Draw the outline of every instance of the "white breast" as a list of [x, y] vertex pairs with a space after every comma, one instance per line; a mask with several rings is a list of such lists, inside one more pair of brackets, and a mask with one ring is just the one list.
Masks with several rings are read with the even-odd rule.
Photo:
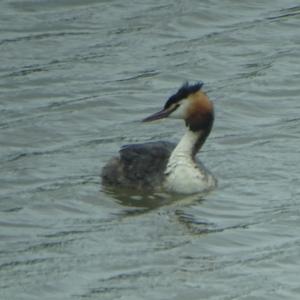
[[192, 194], [207, 191], [216, 186], [216, 182], [213, 176], [205, 171], [198, 168], [195, 163], [193, 164], [182, 162], [180, 161], [176, 164], [169, 164], [165, 174], [166, 176], [164, 184], [164, 188], [169, 191], [172, 192], [186, 194]]
[[211, 189], [215, 187], [216, 183], [215, 179], [207, 170], [196, 163], [191, 155], [193, 146], [198, 136], [194, 133], [188, 130], [182, 139], [172, 153], [169, 159], [165, 173], [166, 177], [165, 176], [164, 187], [165, 189], [171, 192], [177, 193], [188, 194], [200, 193]]

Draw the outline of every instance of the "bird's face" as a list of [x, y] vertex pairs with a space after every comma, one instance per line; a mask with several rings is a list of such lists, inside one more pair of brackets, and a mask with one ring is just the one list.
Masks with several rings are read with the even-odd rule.
[[194, 85], [189, 85], [187, 83], [178, 90], [176, 94], [172, 95], [167, 101], [163, 109], [158, 112], [151, 115], [143, 120], [143, 122], [148, 122], [168, 117], [172, 118], [181, 119], [185, 120], [187, 126], [197, 128], [202, 126], [204, 120], [206, 124], [206, 119], [213, 119], [213, 105], [204, 92], [200, 91], [203, 83], [198, 83]]
[[175, 103], [173, 103], [169, 105], [166, 104], [163, 109], [147, 117], [148, 118], [143, 119], [143, 122], [149, 122], [165, 118], [169, 117], [171, 118], [175, 118], [184, 119], [184, 116], [185, 114], [188, 101], [186, 99], [182, 99], [182, 100]]

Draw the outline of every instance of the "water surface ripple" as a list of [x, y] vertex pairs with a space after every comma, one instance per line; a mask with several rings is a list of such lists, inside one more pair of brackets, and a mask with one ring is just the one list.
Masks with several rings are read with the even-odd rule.
[[[300, 5], [296, 0], [233, 1], [195, 1], [136, 1], [56, 0], [50, 1], [28, 0], [3, 0], [0, 4], [0, 215], [0, 299], [32, 300], [37, 299], [245, 299], [299, 299], [300, 215], [299, 135], [300, 131], [299, 73], [300, 50]], [[206, 90], [215, 103], [216, 119], [214, 129], [200, 156], [219, 181], [219, 188], [205, 197], [170, 198], [163, 196], [121, 194], [102, 190], [99, 176], [102, 166], [123, 144], [163, 139], [177, 141], [184, 130], [181, 122], [174, 121], [145, 125], [140, 120], [160, 107], [184, 80], [204, 80]]]

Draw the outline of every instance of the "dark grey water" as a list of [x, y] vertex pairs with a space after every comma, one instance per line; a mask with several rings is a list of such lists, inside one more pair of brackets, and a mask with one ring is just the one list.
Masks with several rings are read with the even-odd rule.
[[[299, 172], [300, 96], [300, 6], [297, 0], [275, 1], [195, 1], [178, 1], [14, 0], [1, 0], [0, 8], [0, 231], [0, 299], [196, 299], [299, 299], [300, 247], [300, 177]], [[182, 123], [171, 121], [150, 125], [140, 124], [139, 120], [160, 107], [184, 80], [204, 80], [206, 90], [215, 103], [217, 121], [200, 157], [219, 180], [219, 188], [202, 199], [157, 199], [102, 193], [99, 175], [103, 165], [123, 144], [161, 139], [176, 141], [184, 131]]]

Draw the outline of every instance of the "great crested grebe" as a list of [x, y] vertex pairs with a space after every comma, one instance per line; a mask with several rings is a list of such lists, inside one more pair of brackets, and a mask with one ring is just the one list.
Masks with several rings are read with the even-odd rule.
[[203, 83], [199, 82], [193, 85], [186, 83], [173, 95], [168, 99], [162, 110], [142, 120], [144, 122], [148, 122], [168, 117], [183, 119], [187, 128], [186, 132], [180, 141], [177, 146], [171, 143], [163, 141], [151, 142], [140, 144], [135, 144], [123, 146], [119, 152], [119, 156], [111, 159], [104, 167], [102, 171], [102, 183], [107, 186], [122, 187], [144, 191], [152, 190], [157, 191], [164, 191], [185, 194], [191, 194], [198, 193], [210, 190], [216, 185], [216, 181], [213, 176], [195, 157], [207, 138], [211, 131], [214, 119], [214, 113], [213, 104], [205, 93], [201, 90]]

